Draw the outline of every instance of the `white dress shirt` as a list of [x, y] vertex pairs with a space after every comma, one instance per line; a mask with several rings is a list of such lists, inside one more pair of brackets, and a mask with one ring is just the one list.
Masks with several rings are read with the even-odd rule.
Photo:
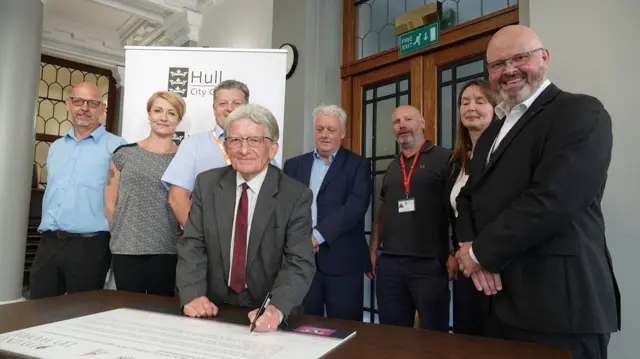
[[[501, 141], [505, 138], [508, 133], [515, 125], [531, 106], [532, 104], [539, 96], [551, 83], [547, 78], [542, 84], [531, 96], [521, 103], [513, 107], [510, 112], [506, 111], [504, 103], [501, 103], [496, 106], [494, 110], [499, 119], [504, 119], [504, 122], [488, 154], [486, 161], [488, 163], [490, 158], [494, 151], [498, 148]], [[479, 262], [473, 253], [472, 246], [469, 251], [472, 259], [479, 264]]]
[[451, 205], [455, 216], [457, 219], [458, 215], [457, 204], [456, 200], [461, 190], [465, 185], [470, 175], [462, 168], [457, 178], [451, 191], [450, 198]]
[[[246, 182], [248, 186], [247, 191], [248, 208], [247, 215], [247, 251], [249, 246], [250, 231], [254, 212], [259, 192], [267, 173], [268, 165], [265, 169], [249, 181], [245, 180], [240, 173], [237, 173], [236, 178], [236, 197], [234, 211], [234, 217], [232, 229], [232, 233], [230, 247], [230, 259], [231, 257], [229, 273], [232, 273], [235, 233], [235, 229], [238, 206], [242, 192], [242, 184]], [[230, 285], [231, 276], [229, 274], [228, 285]], [[245, 287], [246, 289], [246, 282]]]
[[[237, 171], [236, 180], [236, 197], [234, 211], [234, 217], [232, 229], [232, 233], [230, 247], [230, 264], [229, 273], [232, 273], [235, 232], [235, 227], [238, 207], [242, 192], [242, 184], [246, 182], [248, 187], [247, 192], [248, 207], [247, 216], [247, 244], [246, 246], [247, 252], [249, 247], [250, 231], [255, 208], [260, 190], [266, 176], [269, 166], [267, 166], [263, 171], [247, 182], [244, 177], [239, 173]], [[284, 319], [283, 314], [280, 310], [276, 308], [278, 310], [280, 323]], [[229, 275], [228, 284], [230, 286], [231, 275]]]

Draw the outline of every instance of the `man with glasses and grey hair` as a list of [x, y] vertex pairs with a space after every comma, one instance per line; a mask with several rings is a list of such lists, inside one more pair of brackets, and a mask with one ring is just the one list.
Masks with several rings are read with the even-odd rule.
[[[241, 105], [231, 113], [225, 126], [225, 147], [232, 165], [203, 172], [197, 176], [193, 190], [191, 211], [184, 228], [184, 234], [177, 244], [178, 259], [176, 281], [184, 314], [191, 317], [208, 317], [218, 315], [217, 303], [224, 303], [258, 309], [267, 295], [271, 295], [271, 301], [265, 312], [257, 320], [256, 332], [274, 332], [293, 308], [300, 305], [310, 286], [315, 272], [314, 252], [310, 239], [312, 234], [311, 205], [313, 197], [311, 190], [287, 176], [278, 168], [270, 164], [278, 150], [279, 129], [275, 118], [269, 110], [259, 105]], [[249, 313], [250, 322], [256, 317], [257, 309]]]
[[105, 127], [100, 124], [99, 119], [105, 113], [106, 107], [99, 90], [94, 83], [85, 82], [74, 85], [70, 96], [65, 102], [73, 123], [73, 128], [51, 145], [47, 157], [48, 181], [42, 205], [42, 219], [38, 230], [42, 235], [30, 275], [30, 299], [36, 299], [83, 291], [98, 290], [104, 287], [107, 273], [111, 262], [109, 225], [104, 210], [104, 185], [109, 168], [109, 156], [116, 148], [126, 143], [123, 139], [106, 131]]
[[364, 225], [365, 216], [371, 200], [372, 189], [371, 166], [368, 160], [342, 147], [341, 142], [346, 132], [346, 112], [336, 105], [321, 105], [313, 111], [315, 142], [316, 150], [288, 160], [284, 166], [284, 172], [310, 188], [314, 195], [312, 208], [313, 232], [310, 238], [316, 253], [317, 271], [310, 289], [304, 301], [305, 314], [324, 316], [326, 310], [327, 317], [362, 321], [363, 309], [363, 274], [371, 271]]
[[216, 124], [214, 130], [193, 134], [182, 141], [174, 158], [162, 177], [162, 181], [169, 190], [169, 203], [180, 225], [183, 226], [187, 220], [191, 203], [191, 194], [193, 190], [196, 177], [201, 172], [215, 168], [226, 166], [230, 164], [229, 157], [223, 145], [225, 124], [230, 113], [238, 106], [248, 103], [250, 94], [247, 85], [239, 81], [233, 80], [225, 80], [216, 86], [213, 95], [213, 108]]

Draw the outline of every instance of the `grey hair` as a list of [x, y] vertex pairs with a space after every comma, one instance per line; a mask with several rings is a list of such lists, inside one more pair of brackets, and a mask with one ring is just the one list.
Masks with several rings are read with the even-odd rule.
[[333, 116], [337, 117], [340, 121], [342, 129], [346, 129], [346, 120], [347, 116], [344, 110], [340, 107], [336, 105], [326, 105], [322, 104], [313, 110], [313, 116], [314, 124], [318, 116], [322, 115], [329, 116]]
[[269, 109], [257, 104], [245, 104], [237, 107], [234, 111], [229, 114], [224, 130], [226, 137], [233, 122], [237, 120], [248, 119], [255, 123], [263, 126], [267, 131], [267, 137], [271, 138], [274, 142], [278, 142], [279, 138], [279, 127], [276, 118]]
[[235, 80], [226, 80], [221, 82], [214, 88], [213, 97], [214, 103], [216, 99], [216, 95], [219, 90], [224, 90], [237, 89], [241, 90], [244, 94], [245, 102], [249, 102], [250, 93], [248, 88], [246, 84], [242, 82]]

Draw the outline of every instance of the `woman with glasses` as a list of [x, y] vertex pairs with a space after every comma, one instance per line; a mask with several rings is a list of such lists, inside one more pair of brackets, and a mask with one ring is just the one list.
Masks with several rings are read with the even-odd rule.
[[[492, 123], [494, 116], [494, 108], [498, 102], [498, 97], [488, 82], [481, 80], [471, 80], [462, 88], [458, 100], [459, 115], [457, 127], [457, 131], [452, 160], [454, 184], [450, 196], [453, 228], [455, 228], [455, 221], [458, 214], [456, 206], [456, 199], [460, 191], [469, 178], [468, 165], [472, 158], [475, 145], [482, 132]], [[455, 333], [475, 335], [482, 335], [485, 330], [484, 312], [487, 302], [486, 293], [478, 291], [471, 278], [467, 278], [459, 272], [453, 284], [453, 329]], [[457, 271], [459, 266], [454, 258], [447, 263], [450, 270]], [[453, 243], [457, 248], [459, 240], [464, 240], [464, 238], [456, 238], [454, 230]]]
[[176, 128], [184, 116], [186, 105], [180, 96], [170, 92], [161, 91], [153, 94], [147, 102], [147, 109], [150, 132], [149, 136], [142, 141], [121, 146], [113, 152], [105, 192], [105, 209], [111, 228], [111, 240], [110, 245], [114, 278], [117, 289], [128, 291], [169, 296], [173, 296], [175, 291], [176, 255], [176, 243], [181, 234], [179, 225], [168, 203], [168, 191], [161, 181], [161, 177], [175, 155], [177, 147], [172, 138]]

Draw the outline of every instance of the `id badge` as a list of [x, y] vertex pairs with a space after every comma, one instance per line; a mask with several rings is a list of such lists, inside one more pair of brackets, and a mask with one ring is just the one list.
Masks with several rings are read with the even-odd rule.
[[415, 203], [413, 198], [406, 198], [408, 199], [400, 200], [398, 202], [398, 212], [400, 213], [404, 213], [411, 212], [415, 211]]

